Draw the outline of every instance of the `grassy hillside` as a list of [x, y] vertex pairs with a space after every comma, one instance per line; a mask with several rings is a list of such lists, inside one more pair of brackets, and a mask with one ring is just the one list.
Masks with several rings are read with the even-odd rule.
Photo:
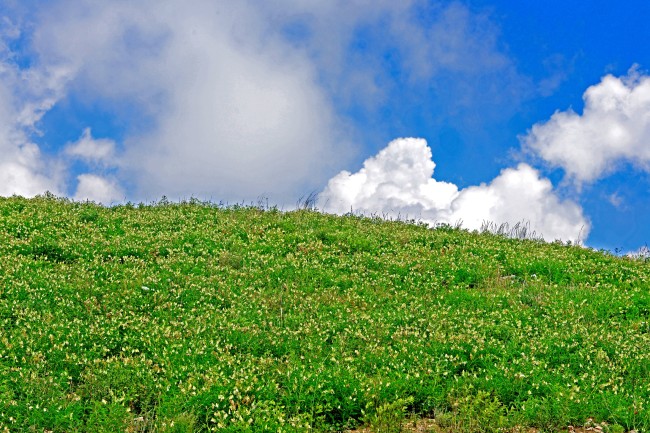
[[350, 216], [336, 217], [305, 210], [287, 213], [251, 208], [223, 208], [196, 203], [103, 207], [43, 197], [34, 199], [0, 198], [0, 431], [83, 432], [331, 431], [365, 425], [376, 431], [397, 432], [405, 415], [432, 418], [431, 431], [509, 431], [520, 426], [552, 431], [592, 420], [608, 431], [650, 431], [650, 264], [578, 248], [443, 228], [432, 230], [422, 226]]

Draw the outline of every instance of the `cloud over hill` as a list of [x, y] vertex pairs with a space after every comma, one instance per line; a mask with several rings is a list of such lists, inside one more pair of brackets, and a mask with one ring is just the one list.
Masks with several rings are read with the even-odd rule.
[[514, 168], [506, 168], [491, 182], [460, 189], [454, 184], [435, 180], [433, 176], [435, 166], [430, 149], [424, 139], [402, 138], [393, 141], [375, 156], [366, 160], [360, 170], [354, 174], [344, 170], [331, 179], [324, 190], [320, 193], [317, 206], [325, 211], [340, 214], [352, 211], [391, 217], [414, 218], [433, 224], [438, 223], [454, 224], [460, 220], [467, 229], [480, 229], [484, 222], [505, 223], [530, 222], [530, 228], [547, 240], [563, 240], [582, 241], [588, 236], [590, 225], [577, 204], [568, 200], [561, 200], [548, 179], [541, 177], [537, 170], [523, 163]]
[[650, 172], [650, 77], [640, 74], [636, 68], [632, 68], [627, 76], [619, 77], [608, 75], [602, 78], [601, 82], [588, 88], [583, 95], [584, 103], [583, 113], [579, 114], [571, 109], [564, 111], [557, 111], [548, 121], [535, 124], [526, 136], [521, 138], [523, 146], [537, 155], [554, 167], [561, 167], [568, 177], [578, 185], [594, 181], [620, 169], [621, 164], [630, 164], [639, 169]]

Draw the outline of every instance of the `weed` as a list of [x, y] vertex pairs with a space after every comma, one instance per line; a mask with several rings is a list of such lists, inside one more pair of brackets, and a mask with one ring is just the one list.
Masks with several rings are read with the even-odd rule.
[[316, 210], [316, 204], [318, 197], [318, 192], [313, 191], [305, 196], [300, 197], [296, 205], [297, 209], [308, 210]]
[[374, 433], [401, 433], [407, 412], [407, 408], [414, 403], [414, 398], [410, 396], [405, 398], [400, 398], [388, 403], [384, 403], [373, 409], [373, 403], [366, 404], [366, 410], [371, 410], [371, 414], [364, 417], [364, 423], [370, 427]]
[[436, 417], [437, 424], [445, 429], [449, 429], [454, 432], [464, 433], [483, 432], [487, 433], [498, 432], [508, 426], [508, 421], [505, 408], [496, 396], [491, 396], [488, 392], [480, 390], [476, 392], [472, 392], [471, 388], [459, 391], [452, 392], [448, 398], [451, 411], [444, 412]]

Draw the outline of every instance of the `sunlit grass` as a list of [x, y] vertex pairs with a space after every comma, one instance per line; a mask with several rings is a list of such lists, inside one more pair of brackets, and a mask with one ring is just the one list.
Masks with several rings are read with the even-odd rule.
[[336, 217], [306, 209], [290, 212], [241, 206], [226, 208], [197, 202], [103, 207], [40, 196], [36, 199], [0, 198], [0, 431], [100, 432], [329, 431], [355, 427], [363, 423], [379, 429], [401, 428], [400, 415], [436, 418], [435, 431], [494, 431], [528, 427], [549, 431], [586, 422], [605, 422], [614, 429], [650, 431], [650, 263], [540, 240], [517, 240], [489, 233], [479, 234], [446, 227], [431, 230], [421, 225], [354, 216]]

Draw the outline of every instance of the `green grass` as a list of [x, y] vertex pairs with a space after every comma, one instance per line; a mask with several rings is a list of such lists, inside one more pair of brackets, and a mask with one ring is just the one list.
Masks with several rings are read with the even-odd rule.
[[27, 198], [0, 198], [0, 432], [180, 432], [335, 431], [362, 425], [401, 426], [394, 418], [407, 414], [438, 418], [441, 431], [502, 431], [516, 427], [533, 427], [545, 431], [604, 420], [617, 431], [650, 431], [650, 264], [578, 247], [469, 232], [445, 227], [432, 230], [420, 225], [353, 216], [337, 217], [306, 210], [283, 212], [245, 207], [224, 208], [195, 202], [106, 208], [47, 197]]

